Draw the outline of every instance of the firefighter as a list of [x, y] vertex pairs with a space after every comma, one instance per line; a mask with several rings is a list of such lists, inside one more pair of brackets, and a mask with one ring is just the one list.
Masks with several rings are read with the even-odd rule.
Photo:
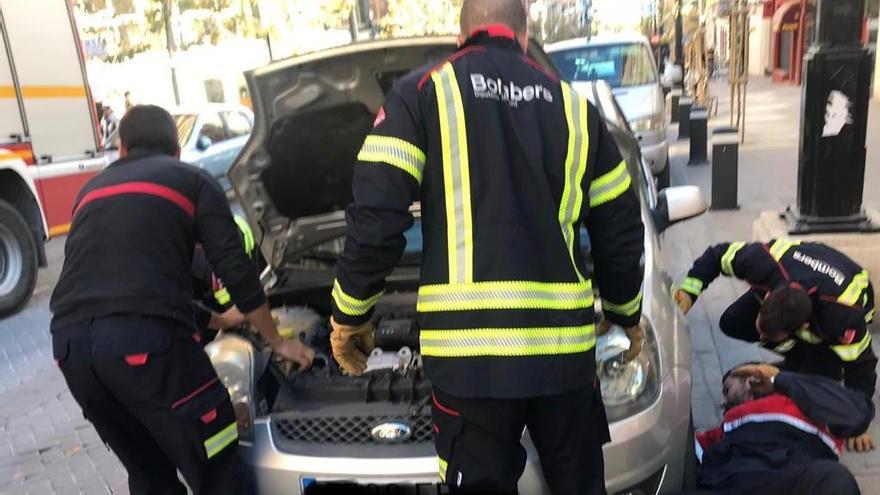
[[[594, 288], [601, 291], [606, 319], [626, 329], [632, 343], [624, 358], [633, 359], [642, 350], [641, 296], [644, 231], [639, 204], [628, 169], [597, 110], [571, 87], [527, 57], [526, 13], [521, 0], [466, 0], [462, 6], [460, 48], [444, 62], [405, 75], [394, 84], [359, 154], [353, 177], [354, 202], [347, 210], [347, 239], [337, 266], [331, 340], [334, 357], [348, 373], [361, 374], [373, 342], [371, 315], [385, 288], [385, 279], [405, 252], [405, 232], [415, 224], [409, 206], [420, 201], [423, 244], [421, 278], [417, 304], [421, 354], [427, 374], [434, 386], [433, 409], [441, 477], [453, 491], [513, 493], [526, 463], [526, 453], [519, 441], [527, 425], [541, 458], [542, 469], [553, 494], [604, 494], [602, 446], [610, 437], [596, 377]], [[582, 225], [588, 230], [596, 273], [589, 272], [580, 249]]]
[[[221, 280], [214, 272], [213, 268], [207, 259], [203, 248], [197, 245], [193, 255], [191, 269], [195, 300], [193, 304], [197, 331], [195, 335], [196, 340], [204, 346], [213, 340], [219, 331], [239, 326], [246, 321], [245, 317], [232, 302], [231, 296]], [[241, 241], [246, 254], [253, 264], [255, 268], [259, 268], [257, 244], [252, 230], [245, 219], [235, 214], [234, 219], [239, 231]]]
[[782, 371], [774, 366], [763, 364], [750, 364], [726, 373], [723, 383], [725, 410], [722, 425], [715, 429], [696, 434], [696, 454], [701, 465], [699, 485], [704, 491], [692, 493], [728, 495], [858, 495], [860, 491], [854, 477], [839, 461], [843, 445], [842, 438], [856, 436], [866, 431], [874, 415], [874, 406], [871, 399], [826, 377]]
[[176, 127], [169, 113], [156, 106], [134, 106], [120, 122], [121, 158], [85, 185], [75, 201], [72, 228], [65, 246], [65, 259], [61, 275], [51, 299], [53, 354], [75, 399], [101, 436], [127, 469], [131, 494], [188, 493], [177, 477], [178, 469], [194, 494], [240, 493], [237, 477], [237, 427], [232, 405], [208, 358], [192, 337], [194, 330], [190, 265], [196, 242], [204, 247], [205, 255], [224, 282], [236, 304], [279, 356], [308, 367], [314, 353], [299, 342], [280, 339], [255, 269], [246, 256], [224, 194], [216, 181], [203, 171], [180, 162]]
[[[749, 342], [755, 342], [784, 356], [784, 369], [817, 374], [844, 381], [847, 387], [860, 391], [871, 399], [875, 390], [877, 358], [873, 351], [868, 327], [874, 317], [874, 296], [868, 273], [845, 255], [823, 244], [779, 239], [766, 244], [738, 242], [718, 244], [709, 248], [694, 264], [675, 296], [680, 307], [686, 314], [704, 290], [721, 274], [745, 280], [752, 287], [728, 308], [721, 317], [719, 326], [727, 336]], [[848, 441], [848, 448], [859, 452], [873, 449], [875, 444], [868, 433]]]

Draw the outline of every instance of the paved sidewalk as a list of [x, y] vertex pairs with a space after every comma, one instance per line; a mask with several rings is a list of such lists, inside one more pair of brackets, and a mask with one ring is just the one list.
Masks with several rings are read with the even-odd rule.
[[[740, 209], [732, 211], [711, 211], [703, 216], [668, 229], [665, 241], [668, 265], [675, 280], [681, 280], [694, 259], [713, 243], [734, 240], [751, 240], [753, 222], [763, 210], [782, 210], [795, 203], [799, 138], [800, 88], [772, 84], [766, 79], [754, 79], [749, 86], [746, 143], [740, 148], [739, 197]], [[745, 283], [721, 277], [705, 293], [689, 315], [694, 356], [693, 381], [693, 410], [697, 429], [718, 426], [721, 416], [721, 400], [720, 387], [722, 373], [733, 366], [748, 360], [774, 358], [773, 354], [726, 337], [718, 329], [718, 321], [726, 306], [745, 290]], [[672, 185], [692, 184], [700, 186], [706, 197], [710, 197], [711, 166], [687, 166], [688, 141], [679, 141], [672, 146]], [[880, 495], [880, 450], [867, 454], [846, 454], [843, 460], [854, 472], [865, 495]], [[869, 142], [865, 203], [873, 207], [880, 205], [880, 196], [870, 193], [880, 187], [880, 142]], [[729, 124], [729, 90], [725, 80], [719, 79], [712, 84], [712, 94], [720, 96], [719, 115], [710, 122], [710, 128]], [[874, 102], [871, 108], [868, 136], [880, 136], [880, 104]], [[871, 429], [875, 439], [880, 439], [880, 421], [875, 421]]]

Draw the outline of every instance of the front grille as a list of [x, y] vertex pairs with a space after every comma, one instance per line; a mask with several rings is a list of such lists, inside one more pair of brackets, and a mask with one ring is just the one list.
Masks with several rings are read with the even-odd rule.
[[406, 440], [395, 444], [413, 444], [434, 442], [434, 434], [430, 415], [413, 416], [403, 420], [398, 416], [366, 415], [362, 416], [344, 416], [300, 417], [276, 418], [273, 422], [276, 430], [283, 439], [294, 442], [310, 444], [328, 444], [332, 445], [349, 444], [379, 444], [384, 443], [373, 438], [372, 433], [373, 428], [386, 422], [399, 422], [407, 424], [411, 429], [411, 436]]

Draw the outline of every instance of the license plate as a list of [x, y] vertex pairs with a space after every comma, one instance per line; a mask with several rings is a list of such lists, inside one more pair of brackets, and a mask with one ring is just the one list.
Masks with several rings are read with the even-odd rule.
[[322, 481], [312, 478], [303, 478], [302, 483], [302, 495], [448, 495], [449, 491], [446, 485], [430, 483], [360, 484], [351, 482], [337, 481]]

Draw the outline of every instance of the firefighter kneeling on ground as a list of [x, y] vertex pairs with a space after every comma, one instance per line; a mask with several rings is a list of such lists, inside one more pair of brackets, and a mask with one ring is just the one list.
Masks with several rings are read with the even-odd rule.
[[[709, 248], [694, 264], [675, 296], [680, 307], [686, 314], [704, 290], [721, 274], [745, 280], [752, 287], [725, 311], [719, 322], [720, 329], [729, 337], [750, 342], [759, 342], [765, 347], [784, 356], [783, 369], [820, 375], [844, 382], [847, 387], [862, 392], [870, 401], [875, 391], [877, 358], [872, 348], [869, 328], [874, 316], [874, 291], [867, 272], [845, 255], [823, 244], [777, 239], [766, 244], [738, 242], [718, 244]], [[847, 440], [848, 449], [859, 452], [873, 450], [874, 442], [870, 434], [866, 433]]]
[[168, 112], [156, 106], [134, 106], [120, 122], [121, 158], [85, 185], [76, 200], [71, 231], [66, 242], [63, 270], [51, 299], [53, 352], [73, 396], [90, 422], [127, 469], [131, 495], [188, 493], [178, 477], [179, 470], [194, 495], [243, 493], [237, 451], [237, 424], [229, 397], [202, 348], [194, 341], [193, 292], [190, 270], [195, 245], [200, 242], [208, 260], [247, 319], [279, 356], [308, 368], [315, 353], [298, 341], [279, 337], [256, 270], [245, 253], [226, 197], [216, 180], [202, 170], [180, 162], [176, 123]]

